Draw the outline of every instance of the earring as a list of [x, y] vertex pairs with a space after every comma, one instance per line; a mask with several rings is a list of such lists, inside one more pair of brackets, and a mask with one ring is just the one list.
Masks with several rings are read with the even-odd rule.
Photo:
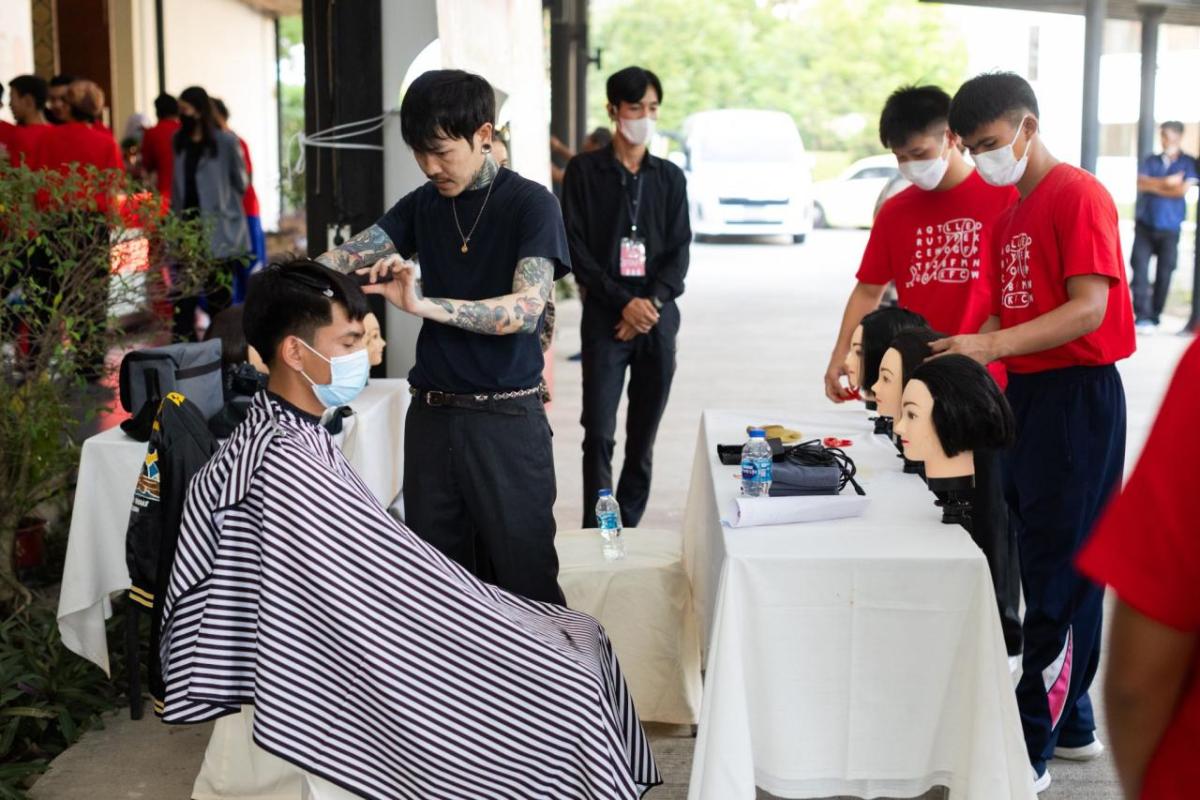
[[490, 154], [492, 150], [492, 146], [491, 143], [484, 143], [482, 146], [482, 151], [486, 154]]

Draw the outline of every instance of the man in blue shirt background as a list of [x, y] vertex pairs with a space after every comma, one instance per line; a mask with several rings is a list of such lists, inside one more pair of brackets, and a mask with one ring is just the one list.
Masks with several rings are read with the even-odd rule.
[[[1163, 153], [1149, 156], [1141, 163], [1139, 170], [1135, 236], [1131, 258], [1133, 273], [1131, 287], [1138, 331], [1150, 331], [1157, 328], [1168, 296], [1172, 274], [1176, 265], [1181, 225], [1186, 215], [1185, 193], [1197, 182], [1196, 160], [1180, 151], [1184, 127], [1180, 121], [1166, 121], [1159, 127]], [[1149, 263], [1152, 255], [1156, 257], [1155, 279], [1152, 287], [1149, 278]]]

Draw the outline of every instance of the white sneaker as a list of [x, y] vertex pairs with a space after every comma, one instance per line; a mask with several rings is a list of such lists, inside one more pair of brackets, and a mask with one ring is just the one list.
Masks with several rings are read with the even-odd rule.
[[1104, 745], [1097, 739], [1093, 739], [1093, 741], [1086, 745], [1081, 747], [1056, 747], [1054, 751], [1054, 757], [1061, 759], [1084, 762], [1093, 760], [1103, 753], [1105, 749]]
[[1033, 774], [1033, 786], [1035, 793], [1039, 794], [1047, 790], [1051, 786], [1052, 779], [1048, 769], [1039, 776], [1031, 765], [1031, 771]]

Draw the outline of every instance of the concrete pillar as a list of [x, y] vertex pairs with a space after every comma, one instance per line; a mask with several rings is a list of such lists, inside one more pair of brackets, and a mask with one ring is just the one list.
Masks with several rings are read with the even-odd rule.
[[1159, 29], [1165, 10], [1163, 6], [1143, 6], [1140, 10], [1142, 27], [1141, 36], [1141, 72], [1140, 105], [1137, 143], [1139, 164], [1147, 156], [1155, 151], [1155, 99], [1158, 51]]
[[574, 150], [578, 148], [586, 134], [587, 114], [586, 91], [588, 61], [587, 42], [587, 0], [552, 0], [550, 5], [551, 21], [550, 29], [551, 83], [551, 132]]
[[1103, 47], [1104, 24], [1107, 16], [1107, 0], [1086, 0], [1085, 47], [1083, 87], [1081, 151], [1081, 167], [1095, 174], [1099, 148], [1099, 112], [1100, 63]]
[[[387, 1], [382, 3], [382, 34], [384, 45], [382, 52], [382, 109], [397, 109], [401, 103], [404, 80], [413, 61], [438, 38], [437, 0], [407, 0], [403, 3]], [[384, 209], [389, 208], [404, 195], [420, 186], [426, 179], [403, 141], [398, 116], [390, 119], [383, 129], [384, 159]], [[386, 352], [386, 370], [389, 377], [406, 378], [415, 361], [415, 345], [422, 321], [388, 304], [386, 310], [387, 347]]]

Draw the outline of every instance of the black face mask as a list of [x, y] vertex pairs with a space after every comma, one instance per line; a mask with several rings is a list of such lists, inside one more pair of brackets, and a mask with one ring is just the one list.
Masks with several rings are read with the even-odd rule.
[[199, 123], [199, 121], [197, 117], [190, 115], [183, 115], [180, 117], [182, 133], [186, 136], [191, 136], [195, 131]]

